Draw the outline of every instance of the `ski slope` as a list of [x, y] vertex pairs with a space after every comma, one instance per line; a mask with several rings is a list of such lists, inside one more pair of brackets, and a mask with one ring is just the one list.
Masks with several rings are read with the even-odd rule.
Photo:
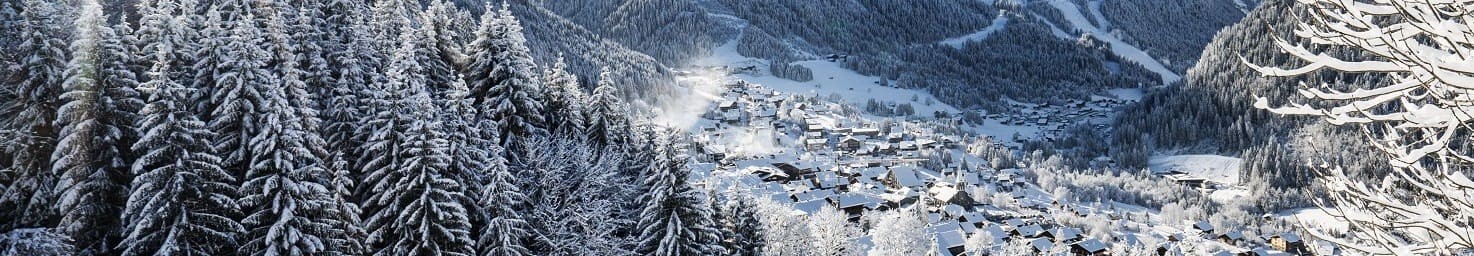
[[1071, 26], [1092, 35], [1098, 39], [1109, 44], [1112, 52], [1118, 56], [1136, 62], [1149, 70], [1160, 75], [1164, 84], [1170, 84], [1181, 79], [1181, 76], [1173, 72], [1141, 49], [1120, 40], [1103, 28], [1099, 28], [1092, 24], [1079, 8], [1074, 4], [1066, 0], [1048, 0], [1049, 4], [1060, 11]]
[[984, 40], [990, 35], [1006, 27], [1009, 20], [1006, 13], [1000, 13], [999, 16], [992, 21], [989, 26], [971, 34], [948, 39], [941, 41], [941, 44], [950, 46], [954, 48], [961, 49], [965, 43]]

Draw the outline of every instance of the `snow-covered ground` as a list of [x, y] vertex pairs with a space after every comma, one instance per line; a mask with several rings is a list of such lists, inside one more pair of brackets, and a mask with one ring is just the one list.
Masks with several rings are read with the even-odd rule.
[[1321, 230], [1322, 232], [1335, 233], [1342, 233], [1349, 229], [1349, 223], [1331, 215], [1328, 209], [1314, 208], [1305, 208], [1294, 210], [1286, 211], [1279, 214], [1281, 218], [1287, 219], [1303, 225]]
[[1143, 89], [1137, 88], [1119, 88], [1115, 89], [1110, 89], [1106, 91], [1117, 98], [1122, 100], [1131, 101], [1139, 101], [1143, 98], [1145, 93]]
[[1149, 159], [1149, 169], [1155, 173], [1163, 173], [1175, 171], [1185, 173], [1197, 177], [1201, 177], [1216, 183], [1233, 185], [1239, 183], [1239, 171], [1242, 160], [1238, 158], [1214, 155], [1177, 155], [1175, 156], [1155, 156]]
[[[1091, 34], [1096, 38], [1109, 44], [1113, 53], [1123, 58], [1136, 62], [1149, 70], [1159, 74], [1166, 85], [1182, 79], [1179, 75], [1166, 68], [1164, 65], [1141, 49], [1120, 40], [1113, 35], [1109, 33], [1107, 29], [1098, 27], [1092, 24], [1079, 8], [1079, 7], [1067, 0], [1048, 0], [1049, 4], [1061, 12], [1072, 27]], [[1095, 13], [1099, 10], [1090, 10]]]
[[911, 103], [918, 114], [924, 113], [929, 114], [939, 111], [955, 114], [960, 113], [959, 109], [937, 100], [929, 93], [924, 91], [881, 86], [879, 77], [863, 75], [843, 67], [839, 63], [822, 60], [803, 61], [793, 63], [811, 69], [814, 81], [802, 82], [780, 78], [767, 74], [768, 60], [753, 58], [742, 55], [736, 51], [737, 37], [714, 49], [712, 55], [695, 62], [700, 66], [731, 66], [736, 67], [755, 66], [762, 71], [736, 74], [731, 77], [766, 86], [787, 94], [808, 95], [826, 98], [838, 94], [843, 102], [861, 108], [870, 100], [875, 100], [880, 102]]
[[986, 39], [990, 35], [1006, 27], [1009, 21], [1008, 15], [1005, 10], [1004, 13], [1000, 13], [998, 17], [993, 20], [988, 27], [986, 27], [974, 33], [941, 41], [941, 44], [960, 49], [966, 42], [979, 41]]

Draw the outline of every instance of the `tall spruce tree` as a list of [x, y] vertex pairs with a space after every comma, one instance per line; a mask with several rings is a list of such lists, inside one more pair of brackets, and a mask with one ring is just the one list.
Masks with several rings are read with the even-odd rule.
[[486, 165], [484, 182], [480, 192], [480, 197], [477, 205], [483, 219], [483, 223], [479, 231], [478, 244], [480, 255], [500, 255], [513, 256], [530, 254], [527, 248], [523, 246], [522, 241], [530, 234], [527, 230], [528, 224], [523, 217], [519, 207], [525, 203], [527, 198], [516, 184], [517, 177], [513, 175], [506, 162], [497, 151], [502, 150], [499, 146], [489, 145], [496, 151], [488, 152], [494, 155]]
[[376, 251], [375, 255], [469, 255], [474, 253], [474, 242], [470, 237], [470, 223], [464, 187], [456, 181], [448, 171], [451, 161], [443, 131], [427, 89], [425, 71], [416, 60], [416, 48], [421, 47], [426, 39], [423, 34], [407, 33], [402, 36], [402, 46], [396, 51], [386, 74], [393, 92], [394, 108], [386, 110], [393, 113], [376, 117], [389, 119], [373, 121], [395, 123], [396, 129], [380, 130], [370, 138], [368, 147], [375, 153], [394, 158], [393, 162], [378, 162], [386, 159], [374, 159], [364, 183], [372, 188], [364, 206], [370, 231], [369, 242]]
[[475, 33], [477, 39], [468, 46], [472, 55], [470, 64], [466, 71], [472, 96], [478, 104], [485, 104], [483, 115], [498, 122], [501, 137], [499, 141], [504, 147], [512, 142], [512, 138], [522, 138], [546, 133], [542, 99], [537, 98], [542, 94], [541, 84], [534, 71], [535, 67], [519, 21], [512, 15], [508, 5], [504, 3], [500, 11], [483, 13], [480, 26]]
[[691, 187], [687, 180], [691, 172], [686, 168], [688, 157], [678, 145], [670, 141], [669, 137], [662, 136], [660, 148], [644, 182], [647, 192], [639, 199], [644, 202], [638, 224], [640, 231], [639, 253], [645, 255], [667, 256], [686, 255], [706, 255], [718, 253], [723, 249], [719, 246], [720, 232], [716, 230], [711, 211], [702, 192]]
[[567, 65], [560, 56], [552, 67], [544, 70], [543, 75], [545, 85], [543, 94], [545, 119], [549, 131], [564, 134], [580, 134], [584, 132], [586, 122], [584, 106], [587, 98], [579, 86], [578, 78], [567, 70]]
[[762, 235], [764, 231], [753, 204], [746, 197], [736, 199], [728, 199], [721, 205], [718, 218], [722, 234], [722, 245], [726, 252], [722, 255], [745, 256], [754, 256], [763, 255], [762, 250], [764, 244]]
[[173, 50], [167, 42], [152, 48], [161, 52], [149, 72], [150, 81], [140, 85], [140, 89], [149, 94], [148, 104], [142, 110], [138, 125], [141, 137], [132, 149], [142, 154], [133, 166], [134, 177], [122, 221], [127, 224], [125, 238], [119, 246], [125, 255], [210, 255], [227, 254], [235, 249], [235, 235], [244, 228], [231, 216], [238, 214], [233, 176], [219, 166], [220, 158], [213, 154], [209, 141], [214, 135], [195, 115], [190, 108], [193, 90], [171, 79], [171, 68], [174, 64], [168, 58]]
[[[276, 86], [280, 82], [274, 73], [267, 66], [273, 55], [262, 47], [267, 43], [260, 28], [255, 25], [255, 15], [248, 12], [243, 15], [222, 13], [211, 17], [221, 17], [222, 20], [210, 22], [228, 23], [229, 34], [223, 43], [225, 47], [219, 64], [215, 68], [215, 84], [208, 88], [210, 113], [209, 128], [218, 134], [213, 146], [223, 159], [222, 166], [237, 177], [242, 177], [249, 168], [251, 160], [250, 140], [263, 129], [261, 124], [267, 103], [265, 98], [269, 87]], [[233, 16], [239, 16], [239, 19], [229, 20]]]
[[15, 133], [16, 143], [6, 149], [12, 162], [1, 176], [13, 177], [0, 193], [0, 230], [27, 227], [39, 227], [54, 226], [59, 217], [55, 210], [56, 197], [54, 189], [58, 177], [53, 171], [50, 157], [55, 148], [58, 129], [55, 125], [56, 111], [59, 106], [68, 58], [67, 43], [70, 32], [62, 5], [53, 1], [35, 0], [25, 0], [20, 22], [19, 63], [7, 84], [12, 87], [15, 99], [4, 103], [0, 113], [4, 119], [3, 125]]
[[62, 216], [59, 229], [75, 241], [80, 255], [111, 255], [122, 231], [121, 215], [126, 202], [131, 175], [128, 170], [134, 156], [130, 147], [136, 140], [134, 125], [137, 112], [143, 104], [135, 88], [137, 84], [135, 74], [129, 69], [133, 53], [127, 35], [120, 35], [108, 25], [100, 4], [95, 0], [89, 0], [82, 4], [75, 26], [75, 38], [71, 45], [72, 57], [66, 72], [67, 77], [61, 99], [65, 102], [58, 111], [58, 124], [62, 125], [57, 149], [53, 154], [53, 166], [61, 176], [56, 188], [59, 194], [58, 211]]
[[586, 127], [588, 135], [593, 141], [607, 145], [615, 145], [626, 140], [631, 127], [627, 118], [628, 114], [625, 104], [619, 94], [619, 89], [615, 87], [613, 76], [607, 67], [602, 70], [596, 87], [592, 96], [587, 99], [585, 117], [587, 121]]

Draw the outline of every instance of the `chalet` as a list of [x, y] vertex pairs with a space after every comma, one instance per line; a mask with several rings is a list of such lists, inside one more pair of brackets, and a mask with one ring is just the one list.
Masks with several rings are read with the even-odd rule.
[[858, 128], [852, 130], [851, 133], [852, 135], [857, 136], [878, 137], [881, 135], [881, 131], [879, 129], [871, 128]]
[[1199, 188], [1205, 187], [1208, 183], [1206, 178], [1191, 176], [1193, 175], [1181, 174], [1173, 174], [1165, 176], [1168, 180], [1185, 186]]
[[749, 169], [750, 173], [754, 174], [761, 178], [766, 182], [777, 182], [786, 181], [790, 180], [791, 176], [781, 170], [775, 168], [767, 167], [758, 167]]
[[1272, 235], [1268, 241], [1269, 243], [1274, 249], [1291, 253], [1300, 254], [1304, 254], [1309, 253], [1305, 243], [1297, 234], [1289, 233], [1282, 233], [1284, 234]]
[[813, 138], [804, 140], [805, 148], [811, 151], [815, 151], [824, 149], [828, 147], [828, 140], [821, 138]]
[[1232, 231], [1221, 234], [1217, 237], [1217, 240], [1223, 243], [1231, 245], [1237, 245], [1244, 240], [1244, 234], [1240, 231]]
[[737, 108], [737, 103], [734, 101], [722, 101], [721, 103], [720, 101], [718, 109], [722, 111], [726, 111], [733, 110]]
[[902, 166], [891, 167], [883, 180], [886, 185], [894, 189], [907, 188], [920, 188], [926, 185], [917, 177], [916, 167]]
[[726, 123], [732, 124], [736, 124], [740, 123], [743, 119], [741, 113], [737, 111], [724, 111], [721, 116], [721, 120]]
[[760, 111], [759, 111], [754, 114], [755, 117], [764, 118], [776, 118], [777, 116], [777, 111], [773, 109], [765, 109]]
[[847, 191], [850, 182], [849, 178], [832, 171], [817, 172], [812, 183], [816, 188], [825, 189], [832, 189], [840, 191]]
[[847, 192], [834, 195], [829, 198], [830, 202], [843, 212], [847, 213], [851, 219], [857, 219], [863, 215], [863, 213], [869, 210], [877, 210], [885, 203], [878, 197], [863, 193], [851, 192]]
[[1045, 238], [1038, 238], [1040, 239], [1035, 239], [1030, 242], [1030, 244], [1033, 250], [1040, 255], [1043, 255], [1048, 252], [1054, 247], [1054, 243]]
[[814, 122], [810, 122], [805, 124], [805, 132], [824, 132], [827, 128], [822, 124]]
[[1082, 231], [1077, 228], [1070, 228], [1060, 227], [1062, 228], [1050, 229], [1044, 231], [1043, 236], [1053, 238], [1056, 242], [1066, 243], [1073, 242], [1084, 238]]
[[954, 205], [971, 207], [975, 202], [968, 192], [959, 189], [953, 185], [949, 184], [942, 184], [928, 188], [928, 193], [932, 196], [934, 204], [941, 205]]
[[1209, 222], [1205, 221], [1200, 221], [1192, 224], [1192, 229], [1204, 234], [1210, 234], [1214, 232], [1214, 227]]
[[1032, 224], [1030, 225], [1020, 226], [1011, 231], [1009, 235], [1024, 238], [1038, 238], [1043, 237], [1046, 233], [1044, 229], [1040, 226], [1036, 224]]
[[721, 159], [725, 158], [727, 154], [727, 150], [721, 146], [715, 145], [706, 145], [700, 148], [703, 153], [709, 156], [713, 159]]
[[821, 190], [813, 190], [805, 191], [791, 195], [791, 199], [795, 202], [804, 202], [818, 200], [825, 200], [836, 193], [830, 190]]
[[918, 201], [919, 196], [914, 192], [909, 189], [901, 189], [880, 195], [880, 198], [885, 201], [887, 208], [899, 208], [902, 206], [913, 204]]
[[949, 255], [965, 255], [965, 248], [966, 238], [960, 230], [947, 230], [947, 231], [936, 233], [935, 236], [937, 243], [937, 247], [938, 251], [945, 251]]
[[841, 139], [838, 145], [839, 150], [852, 151], [858, 151], [865, 143], [861, 140], [851, 136], [848, 136]]
[[798, 161], [786, 162], [780, 162], [774, 163], [771, 165], [786, 173], [790, 177], [806, 177], [817, 171], [818, 164], [812, 161], [806, 160], [796, 160]]
[[1078, 256], [1093, 256], [1108, 255], [1107, 246], [1101, 241], [1094, 239], [1088, 239], [1072, 244], [1070, 247], [1070, 254]]

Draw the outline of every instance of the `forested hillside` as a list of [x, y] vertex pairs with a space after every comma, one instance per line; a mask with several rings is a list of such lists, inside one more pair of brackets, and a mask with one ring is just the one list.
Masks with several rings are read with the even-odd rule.
[[[626, 103], [626, 94], [644, 95], [668, 76], [652, 58], [620, 48], [536, 6], [510, 4], [482, 6], [481, 16], [447, 1], [383, 0], [371, 4], [352, 0], [288, 1], [145, 1], [131, 9], [137, 23], [121, 22], [128, 11], [103, 7], [99, 1], [6, 0], [0, 3], [0, 42], [14, 50], [3, 55], [4, 90], [0, 90], [0, 167], [0, 252], [6, 255], [701, 255], [724, 253], [718, 232], [753, 232], [722, 227], [708, 196], [690, 186], [685, 137], [651, 125]], [[530, 47], [529, 37], [544, 39], [543, 47]]]
[[[1282, 117], [1253, 107], [1255, 96], [1281, 100], [1296, 94], [1295, 88], [1284, 84], [1305, 83], [1379, 83], [1377, 76], [1324, 73], [1292, 79], [1260, 76], [1242, 61], [1264, 65], [1296, 66], [1304, 63], [1280, 55], [1278, 47], [1273, 44], [1273, 38], [1288, 38], [1293, 15], [1301, 10], [1292, 1], [1268, 0], [1240, 22], [1221, 31], [1203, 53], [1201, 61], [1188, 72], [1182, 84], [1154, 90], [1145, 97], [1141, 103], [1129, 108], [1116, 118], [1113, 142], [1113, 156], [1125, 166], [1145, 167], [1147, 156], [1156, 152], [1167, 151], [1241, 155], [1248, 162], [1243, 169], [1246, 179], [1272, 184], [1274, 188], [1298, 190], [1310, 186], [1312, 171], [1304, 167], [1304, 160], [1337, 164], [1359, 173], [1378, 167], [1382, 163], [1370, 158], [1356, 157], [1351, 148], [1367, 149], [1365, 144], [1347, 139], [1360, 136], [1357, 131], [1341, 127], [1328, 127], [1310, 120]], [[1309, 206], [1303, 203], [1292, 206]]]
[[1102, 18], [1110, 23], [1108, 28], [1118, 32], [1124, 40], [1145, 49], [1155, 57], [1160, 59], [1174, 71], [1183, 72], [1194, 66], [1205, 47], [1219, 30], [1243, 19], [1246, 10], [1254, 8], [1258, 1], [1224, 0], [1157, 0], [1109, 1], [1095, 0], [1088, 3], [1099, 6]]

